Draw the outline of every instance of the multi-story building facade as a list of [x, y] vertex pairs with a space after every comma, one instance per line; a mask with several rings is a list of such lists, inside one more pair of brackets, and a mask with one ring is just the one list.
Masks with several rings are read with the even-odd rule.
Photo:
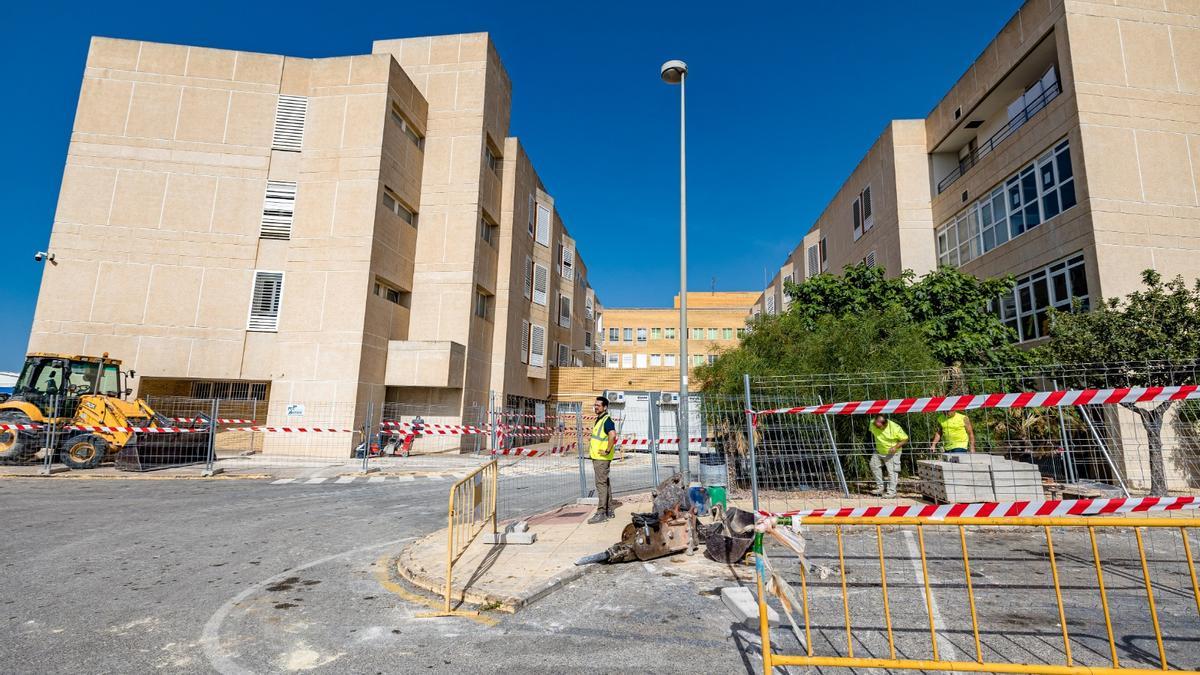
[[1141, 270], [1153, 268], [1168, 276], [1198, 277], [1200, 246], [1200, 38], [1195, 5], [1174, 2], [1159, 3], [1028, 0], [925, 119], [890, 122], [755, 304], [754, 312], [774, 312], [783, 307], [783, 283], [857, 263], [883, 266], [891, 276], [909, 268], [920, 275], [945, 264], [979, 276], [1016, 275], [1017, 291], [997, 304], [1002, 317], [1025, 342], [1045, 337], [1048, 307], [1069, 308], [1076, 297], [1086, 309], [1103, 297], [1121, 296], [1139, 287]]
[[[608, 368], [678, 368], [678, 332], [680, 323], [679, 297], [675, 295], [673, 308], [609, 308], [605, 310], [603, 339], [604, 363]], [[688, 292], [688, 336], [689, 368], [712, 362], [721, 351], [735, 347], [745, 332], [747, 314], [759, 296], [759, 292]]]
[[509, 130], [511, 84], [489, 35], [483, 33], [377, 41], [368, 55], [312, 59], [95, 37], [89, 51], [50, 244], [56, 263], [45, 267], [29, 349], [111, 355], [136, 370], [139, 393], [211, 396], [233, 391], [277, 402], [329, 400], [361, 417], [365, 402], [400, 402], [456, 410], [486, 405], [490, 392], [541, 401], [547, 398], [547, 369], [559, 363], [590, 362], [601, 311], [578, 252], [532, 162]]

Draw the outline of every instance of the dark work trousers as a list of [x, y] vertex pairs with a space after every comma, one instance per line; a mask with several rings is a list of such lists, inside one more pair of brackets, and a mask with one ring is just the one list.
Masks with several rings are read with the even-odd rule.
[[611, 495], [611, 489], [609, 476], [611, 461], [593, 459], [592, 462], [594, 471], [596, 491], [598, 501], [597, 512], [609, 514], [613, 514]]

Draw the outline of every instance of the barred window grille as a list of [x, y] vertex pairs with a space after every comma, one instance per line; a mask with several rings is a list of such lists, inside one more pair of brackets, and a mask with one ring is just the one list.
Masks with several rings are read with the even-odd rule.
[[267, 181], [265, 198], [260, 227], [260, 238], [269, 239], [286, 240], [290, 239], [293, 222], [297, 190], [297, 183], [293, 182], [273, 181]]
[[546, 332], [546, 326], [536, 325], [531, 325], [530, 355], [529, 364], [534, 367], [545, 367]]
[[193, 381], [191, 385], [190, 395], [192, 398], [209, 399], [246, 400], [263, 401], [267, 399], [267, 384], [262, 382], [230, 381]]
[[302, 146], [308, 101], [307, 97], [298, 96], [280, 95], [278, 101], [275, 118], [272, 145], [272, 149], [288, 151], [302, 151]]
[[546, 306], [548, 301], [549, 269], [545, 266], [538, 264], [534, 264], [533, 291], [533, 302], [539, 305]]
[[255, 271], [255, 275], [247, 330], [255, 332], [277, 332], [283, 284], [284, 272]]

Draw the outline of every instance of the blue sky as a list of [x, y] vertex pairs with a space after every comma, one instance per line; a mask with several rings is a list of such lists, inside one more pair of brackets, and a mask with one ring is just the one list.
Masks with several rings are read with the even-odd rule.
[[0, 108], [0, 128], [10, 130], [2, 181], [6, 211], [0, 308], [8, 321], [0, 336], [0, 371], [18, 368], [26, 346], [42, 268], [32, 257], [48, 243], [89, 37], [99, 35], [312, 57], [368, 53], [373, 39], [477, 31], [492, 33], [514, 85], [511, 135], [520, 136], [576, 239], [601, 299], [606, 306], [668, 306], [678, 287], [678, 90], [659, 81], [658, 66], [668, 58], [683, 58], [688, 64], [689, 288], [729, 290], [760, 290], [765, 269], [777, 269], [890, 119], [923, 117], [1020, 6], [1019, 0], [834, 3], [610, 3], [430, 2], [292, 3], [295, 12], [285, 17], [280, 4], [219, 1], [200, 3], [15, 3], [0, 11], [7, 84], [23, 94]]

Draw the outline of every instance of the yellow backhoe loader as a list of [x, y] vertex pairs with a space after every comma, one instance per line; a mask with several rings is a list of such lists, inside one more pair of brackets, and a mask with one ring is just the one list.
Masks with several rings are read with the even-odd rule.
[[[0, 429], [0, 460], [14, 462], [27, 461], [48, 444], [54, 444], [48, 451], [57, 453], [62, 463], [73, 469], [93, 468], [110, 456], [129, 455], [143, 463], [147, 457], [172, 462], [203, 459], [207, 451], [209, 420], [203, 419], [186, 425], [175, 423], [157, 414], [141, 399], [125, 400], [133, 391], [124, 387], [131, 374], [120, 370], [121, 362], [104, 354], [100, 357], [46, 353], [33, 353], [28, 355], [11, 395], [0, 403], [0, 425], [38, 425], [33, 429]], [[135, 433], [127, 428], [161, 428], [182, 426], [197, 428], [197, 433]], [[109, 427], [104, 430], [83, 430], [70, 427]], [[47, 434], [47, 426], [56, 425], [55, 433]]]

